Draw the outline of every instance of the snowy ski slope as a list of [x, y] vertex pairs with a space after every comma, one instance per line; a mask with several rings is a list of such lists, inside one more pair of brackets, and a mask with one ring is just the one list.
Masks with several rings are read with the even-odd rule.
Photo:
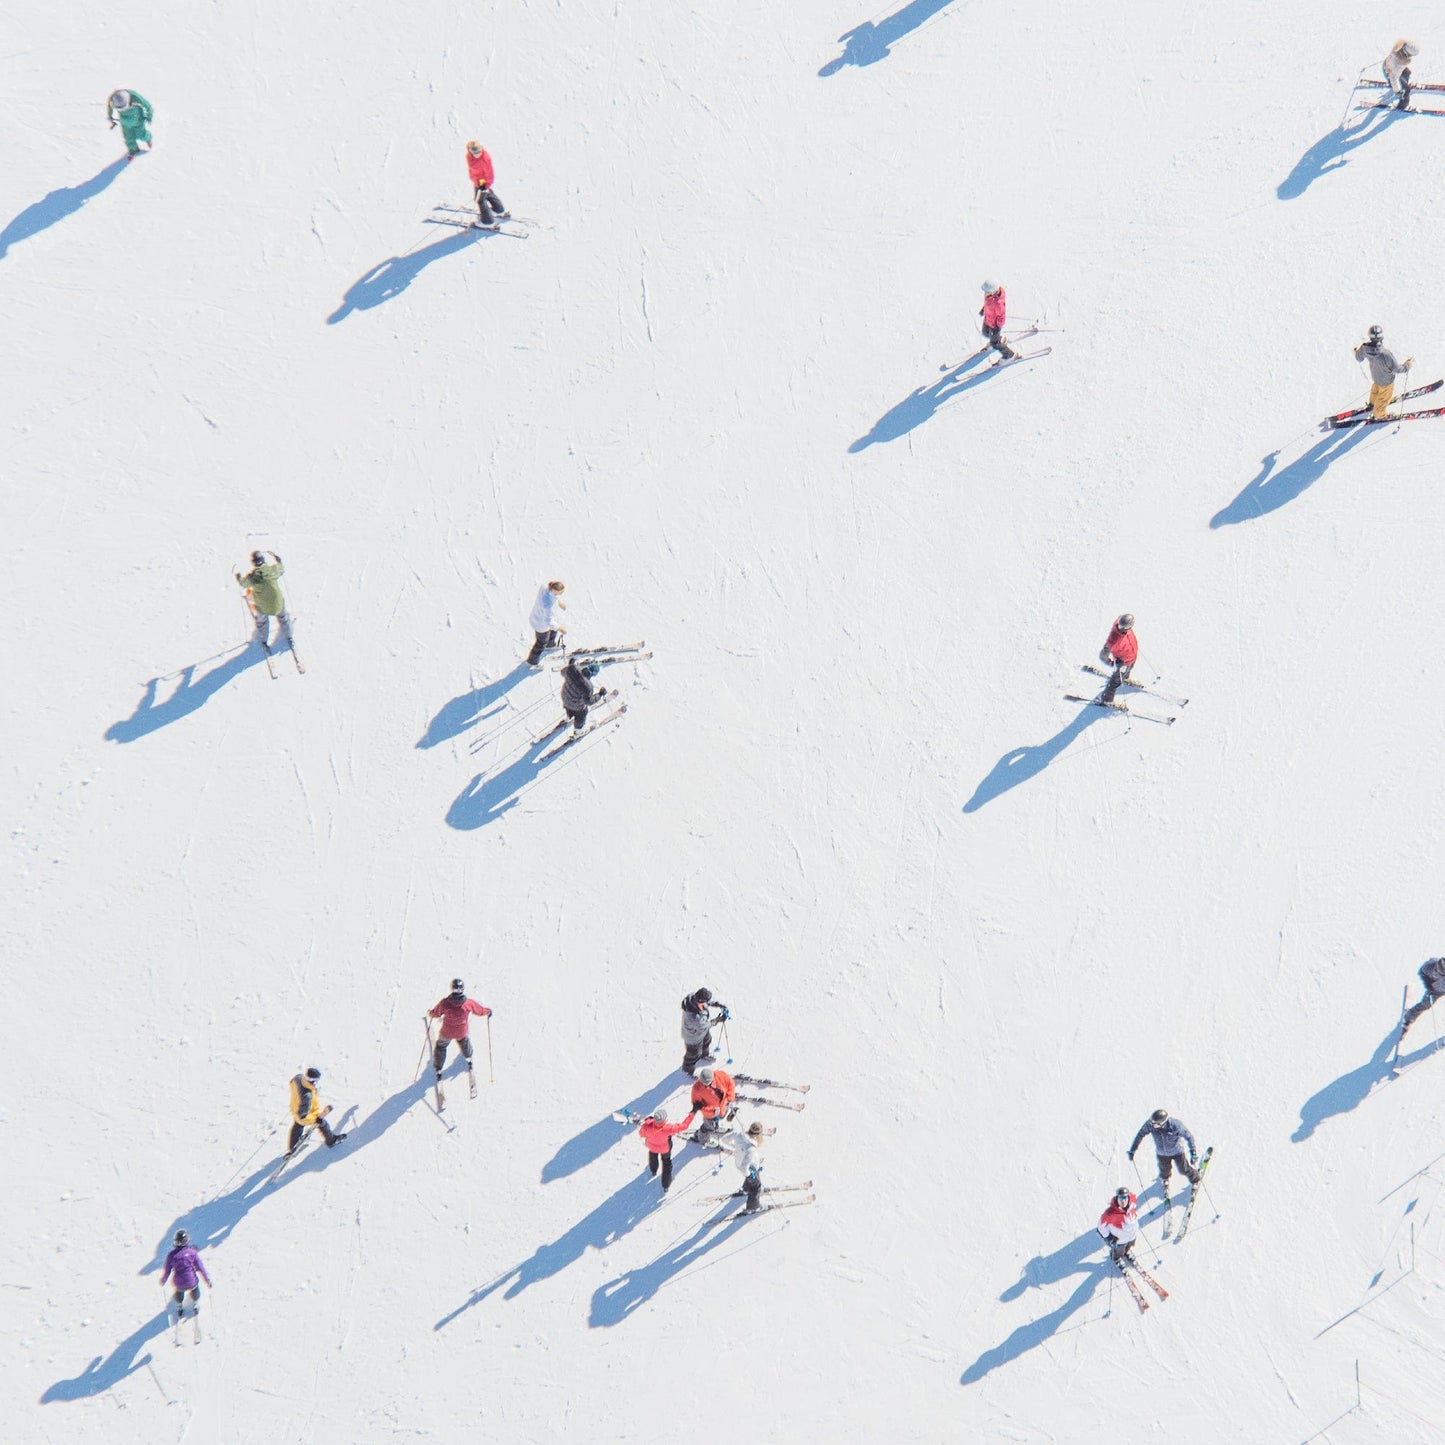
[[[1400, 989], [1444, 942], [1439, 921], [1443, 422], [1323, 436], [1317, 422], [1365, 395], [1350, 349], [1376, 321], [1421, 382], [1445, 374], [1439, 179], [1445, 120], [1406, 115], [1340, 131], [1354, 76], [1404, 34], [1421, 43], [1418, 77], [1445, 80], [1445, 27], [1422, 0], [1396, 5], [897, 0], [874, 15], [829, 0], [394, 7], [64, 2], [13, 11], [3, 51], [12, 140], [0, 184], [4, 350], [6, 976], [3, 1435], [16, 1442], [668, 1441], [738, 1432], [761, 1442], [992, 1441], [1438, 1441], [1445, 1173], [1431, 1020], [1412, 1030], [1400, 1079], [1385, 1082]], [[731, 1006], [736, 1068], [814, 1085], [801, 1114], [770, 1111], [769, 1179], [816, 1181], [818, 1205], [733, 1224], [701, 1201], [732, 1183], [689, 1149], [664, 1205], [612, 1109], [682, 1098], [677, 1000], [704, 983]], [[1171, 1295], [1142, 1315], [1103, 1270], [1092, 1233], [1140, 1120], [1162, 1103], [1218, 1150], [1188, 1241], [1142, 1254]], [[576, 643], [648, 641], [654, 660], [608, 670], [631, 704], [625, 721], [540, 769], [526, 741], [557, 716], [556, 675], [522, 670], [529, 602], [549, 576], [564, 577]], [[494, 1084], [451, 1089], [445, 1127], [414, 1080], [424, 1011], [457, 973], [493, 1009]], [[1135, 612], [1146, 665], [1191, 703], [1169, 729], [1064, 702], [1122, 609]], [[280, 551], [308, 675], [248, 651], [231, 569], [253, 545]], [[972, 351], [983, 277], [1005, 282], [1013, 315], [1047, 317], [1052, 356], [975, 381], [939, 369]], [[284, 1133], [287, 1079], [312, 1063], [351, 1136], [267, 1183]], [[183, 1224], [215, 1277], [200, 1347], [170, 1343], [157, 1266]], [[467, 202], [463, 143], [484, 141], [527, 241], [425, 224], [434, 204]], [[103, 100], [119, 84], [154, 102], [156, 151], [127, 166]]]

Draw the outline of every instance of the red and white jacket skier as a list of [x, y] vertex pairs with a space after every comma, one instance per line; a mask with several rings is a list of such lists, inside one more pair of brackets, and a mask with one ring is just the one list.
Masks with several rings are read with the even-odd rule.
[[1097, 1232], [1110, 1246], [1111, 1260], [1131, 1253], [1133, 1244], [1140, 1234], [1136, 1208], [1136, 1196], [1124, 1186], [1120, 1186], [1098, 1221]]

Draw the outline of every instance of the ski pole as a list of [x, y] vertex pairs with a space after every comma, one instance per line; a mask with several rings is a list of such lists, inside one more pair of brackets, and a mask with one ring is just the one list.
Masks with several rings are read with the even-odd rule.
[[486, 1017], [488, 1052], [489, 1074], [489, 1084], [495, 1084], [494, 1076], [492, 1046], [490, 1026], [490, 1013]]
[[1137, 1159], [1132, 1159], [1133, 1164], [1136, 1172], [1136, 1176], [1139, 1186], [1139, 1192], [1141, 1196], [1145, 1189], [1142, 1178], [1142, 1173], [1138, 1164]]
[[414, 1082], [420, 1079], [426, 1056], [432, 1049], [431, 1021], [430, 1014], [424, 1015], [425, 1038], [422, 1054], [419, 1059], [414, 1078]]

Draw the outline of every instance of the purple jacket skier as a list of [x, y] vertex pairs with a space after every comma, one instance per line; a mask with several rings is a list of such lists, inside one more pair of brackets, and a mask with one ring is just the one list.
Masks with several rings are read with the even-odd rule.
[[198, 1313], [200, 1293], [198, 1278], [203, 1279], [208, 1287], [214, 1287], [198, 1252], [190, 1243], [188, 1231], [179, 1228], [174, 1237], [174, 1246], [166, 1257], [161, 1283], [163, 1287], [173, 1277], [174, 1299], [181, 1314], [184, 1315], [184, 1295], [189, 1292], [195, 1309]]

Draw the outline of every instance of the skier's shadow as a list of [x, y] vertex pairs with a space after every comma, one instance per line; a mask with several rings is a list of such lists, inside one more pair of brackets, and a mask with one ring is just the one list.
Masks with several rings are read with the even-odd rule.
[[[270, 1182], [280, 1161], [281, 1145], [278, 1140], [276, 1151], [238, 1186], [191, 1208], [175, 1218], [159, 1238], [153, 1256], [138, 1272], [143, 1275], [160, 1272], [177, 1228], [187, 1228], [194, 1247], [203, 1252], [221, 1247], [250, 1211], [298, 1179], [326, 1168], [335, 1152], [315, 1140], [298, 1158], [287, 1166], [279, 1178]], [[361, 1125], [355, 1132], [346, 1130], [346, 1124], [354, 1110], [349, 1110], [334, 1127], [348, 1134], [347, 1140], [337, 1147], [350, 1153], [367, 1141]], [[419, 1099], [426, 1085], [420, 1084], [416, 1095]]]
[[1088, 1304], [1110, 1268], [1106, 1260], [1097, 1257], [1104, 1243], [1096, 1231], [1091, 1229], [1048, 1257], [1034, 1257], [1025, 1267], [1020, 1279], [1003, 1291], [999, 1300], [1009, 1302], [1021, 1297], [1029, 1289], [1056, 1284], [1076, 1274], [1083, 1276], [1071, 1295], [1053, 1311], [1018, 1327], [1001, 1343], [986, 1351], [961, 1374], [960, 1385], [975, 1384], [997, 1368], [1016, 1359], [1054, 1337], [1068, 1318]]
[[1333, 429], [1296, 460], [1276, 471], [1280, 448], [1266, 455], [1261, 461], [1261, 469], [1229, 505], [1219, 511], [1210, 521], [1211, 529], [1256, 519], [1289, 503], [1320, 479], [1332, 464], [1362, 442], [1368, 434], [1366, 427]]
[[902, 8], [875, 25], [871, 20], [856, 26], [839, 37], [845, 48], [841, 55], [823, 66], [818, 73], [820, 77], [829, 77], [848, 65], [864, 67], [885, 59], [889, 53], [889, 48], [950, 4], [952, 0], [910, 0]]
[[1054, 737], [1040, 744], [1011, 749], [1002, 756], [963, 806], [962, 812], [971, 813], [1020, 784], [1033, 778], [1050, 765], [1091, 723], [1116, 714], [1092, 705], [1085, 705], [1074, 719]]
[[[463, 1303], [436, 1323], [434, 1331], [442, 1330], [468, 1310], [505, 1287], [505, 1299], [513, 1299], [528, 1288], [558, 1274], [580, 1259], [588, 1248], [603, 1250], [623, 1237], [662, 1205], [664, 1197], [657, 1181], [644, 1172], [607, 1199], [555, 1241], [539, 1246], [530, 1258], [471, 1293]], [[674, 1164], [675, 1177], [685, 1158]]]
[[500, 819], [518, 802], [521, 791], [541, 774], [548, 764], [542, 755], [561, 738], [560, 734], [527, 745], [521, 756], [492, 775], [476, 774], [449, 807], [446, 817], [447, 824], [455, 829], [469, 831], [483, 827]]
[[258, 643], [246, 645], [208, 671], [196, 676], [197, 663], [182, 670], [172, 691], [164, 697], [160, 696], [161, 685], [168, 679], [159, 677], [150, 679], [132, 717], [113, 723], [104, 734], [105, 739], [121, 743], [133, 742], [198, 710], [229, 682], [263, 659], [265, 653]]
[[401, 294], [429, 264], [466, 249], [486, 233], [475, 229], [459, 229], [456, 233], [403, 255], [390, 257], [367, 271], [349, 287], [337, 309], [326, 318], [327, 325], [337, 324], [355, 311], [372, 309]]
[[[608, 1114], [562, 1145], [542, 1168], [541, 1183], [546, 1183], [572, 1175], [600, 1158], [626, 1135], [628, 1127], [617, 1122]], [[680, 1069], [668, 1073], [656, 1084], [637, 1096], [624, 1107], [631, 1114], [645, 1116], [679, 1086]]]
[[127, 160], [123, 156], [107, 166], [90, 179], [76, 186], [59, 188], [50, 192], [40, 200], [32, 203], [14, 217], [0, 232], [0, 259], [4, 259], [12, 245], [32, 237], [67, 218], [108, 187], [127, 166]]
[[429, 724], [425, 733], [415, 746], [419, 749], [429, 749], [459, 734], [478, 721], [486, 708], [506, 695], [513, 686], [533, 670], [524, 663], [518, 663], [508, 674], [480, 688], [472, 689], [445, 703]]
[[918, 388], [882, 415], [868, 433], [854, 441], [847, 450], [851, 454], [860, 452], [872, 445], [894, 441], [931, 419], [942, 404], [980, 385], [995, 374], [992, 366], [970, 375], [964, 374], [984, 358], [980, 355], [969, 359], [936, 382]]
[[649, 1263], [602, 1285], [593, 1294], [588, 1323], [591, 1328], [616, 1326], [651, 1300], [667, 1282], [728, 1241], [746, 1225], [756, 1230], [757, 1221], [730, 1203], [725, 1210], [706, 1219], [683, 1241], [670, 1247]]
[[1283, 182], [1277, 188], [1277, 199], [1288, 200], [1299, 197], [1318, 179], [1345, 166], [1353, 149], [1381, 133], [1404, 113], [1393, 109], [1381, 109], [1368, 113], [1364, 121], [1353, 124], [1341, 124], [1317, 141], [1302, 155]]
[[[1308, 1099], [1300, 1108], [1300, 1123], [1291, 1136], [1292, 1142], [1302, 1142], [1310, 1138], [1319, 1126], [1330, 1119], [1353, 1110], [1366, 1100], [1375, 1086], [1389, 1076], [1392, 1070], [1392, 1057], [1399, 1026], [1393, 1026], [1378, 1045], [1368, 1062], [1329, 1083]], [[1433, 1040], [1427, 1046], [1410, 1054], [1402, 1054], [1399, 1061], [1401, 1068], [1425, 1058], [1437, 1047]]]
[[152, 1361], [149, 1351], [137, 1358], [138, 1352], [148, 1343], [164, 1333], [169, 1325], [168, 1309], [162, 1309], [116, 1346], [107, 1357], [98, 1356], [76, 1377], [58, 1381], [48, 1387], [39, 1399], [42, 1404], [83, 1399], [103, 1393]]

